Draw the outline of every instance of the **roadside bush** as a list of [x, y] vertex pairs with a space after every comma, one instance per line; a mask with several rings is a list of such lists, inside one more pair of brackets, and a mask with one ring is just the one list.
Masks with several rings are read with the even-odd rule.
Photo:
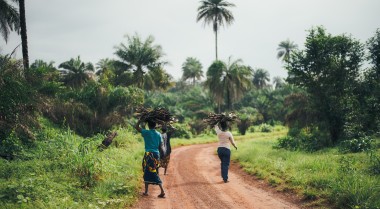
[[5, 139], [0, 140], [0, 156], [9, 160], [19, 155], [23, 150], [23, 146], [21, 141], [16, 135], [13, 131], [9, 136]]
[[340, 145], [340, 151], [345, 153], [350, 152], [354, 152], [352, 153], [367, 151], [371, 149], [372, 147], [372, 138], [366, 136], [364, 137], [356, 138], [348, 140], [342, 141]]
[[264, 123], [259, 126], [259, 130], [262, 132], [269, 133], [267, 132], [272, 132], [272, 128], [274, 128], [272, 126], [265, 123]]
[[190, 139], [192, 136], [190, 131], [189, 130], [189, 129], [186, 124], [174, 124], [174, 128], [175, 128], [174, 132], [172, 134], [172, 138], [183, 138]]
[[301, 150], [305, 151], [312, 152], [319, 150], [325, 147], [329, 146], [329, 141], [327, 136], [321, 132], [317, 130], [299, 129], [291, 129], [288, 134], [289, 135], [278, 139], [278, 141], [274, 148], [282, 148], [290, 150]]
[[189, 122], [190, 130], [191, 128], [191, 133], [194, 135], [198, 135], [204, 132], [207, 127], [207, 126], [203, 121], [199, 120], [196, 120]]

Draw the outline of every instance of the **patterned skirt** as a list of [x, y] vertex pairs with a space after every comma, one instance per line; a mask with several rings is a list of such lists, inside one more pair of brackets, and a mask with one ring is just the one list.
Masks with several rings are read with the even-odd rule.
[[170, 155], [166, 155], [168, 156], [163, 157], [160, 162], [161, 162], [161, 167], [166, 168], [167, 168], [168, 165], [170, 161]]
[[143, 179], [144, 177], [144, 182], [150, 184], [161, 184], [162, 182], [158, 174], [158, 169], [160, 165], [159, 154], [154, 152], [145, 152], [142, 164], [142, 169], [143, 167], [144, 174]]

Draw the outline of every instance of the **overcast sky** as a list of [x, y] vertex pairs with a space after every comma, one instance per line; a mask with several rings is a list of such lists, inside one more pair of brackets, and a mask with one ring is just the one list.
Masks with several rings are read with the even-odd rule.
[[[164, 59], [171, 63], [165, 68], [175, 79], [181, 78], [182, 72], [181, 66], [187, 57], [195, 57], [201, 61], [205, 73], [215, 57], [214, 34], [211, 26], [203, 27], [203, 23], [196, 22], [197, 9], [200, 4], [198, 0], [27, 0], [26, 5], [28, 38], [30, 62], [38, 58], [48, 62], [53, 60], [57, 65], [79, 55], [84, 62], [91, 62], [95, 64], [102, 58], [116, 58], [114, 54], [116, 45], [126, 41], [124, 34], [133, 35], [137, 32], [144, 40], [151, 34], [155, 39], [155, 44], [161, 45], [165, 54]], [[282, 64], [276, 57], [278, 43], [289, 38], [302, 49], [309, 29], [314, 26], [323, 25], [329, 33], [336, 35], [346, 33], [364, 42], [374, 35], [376, 29], [380, 27], [380, 0], [267, 0], [263, 1], [253, 0], [228, 0], [237, 6], [231, 9], [236, 21], [230, 26], [222, 29], [219, 33], [219, 59], [227, 61], [229, 56], [242, 59], [243, 63], [254, 68], [263, 68], [269, 71], [271, 78], [275, 76], [287, 77], [287, 72], [282, 68]], [[1, 38], [0, 49], [2, 54], [9, 54], [21, 42], [19, 36], [13, 33], [7, 44]], [[21, 47], [16, 53], [16, 57], [22, 57]]]

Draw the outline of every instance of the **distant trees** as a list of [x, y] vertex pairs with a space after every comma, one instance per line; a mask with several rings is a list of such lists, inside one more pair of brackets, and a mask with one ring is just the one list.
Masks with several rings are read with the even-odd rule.
[[200, 80], [203, 76], [202, 65], [198, 59], [192, 57], [188, 57], [184, 63], [183, 62], [182, 68], [183, 72], [182, 79], [185, 81], [189, 79], [193, 80], [192, 81], [192, 84], [195, 85], [196, 80]]
[[285, 83], [283, 78], [279, 76], [275, 76], [274, 78], [273, 76], [273, 83], [275, 88], [277, 89], [282, 87], [286, 84]]
[[64, 74], [63, 81], [68, 85], [72, 87], [80, 87], [84, 85], [87, 81], [91, 79], [91, 74], [95, 71], [94, 66], [90, 63], [85, 63], [81, 61], [80, 57], [79, 55], [76, 59], [72, 58], [68, 61], [61, 63], [58, 67], [66, 70]]
[[277, 57], [278, 59], [282, 59], [283, 62], [287, 63], [289, 61], [290, 55], [293, 51], [297, 49], [298, 46], [293, 42], [288, 39], [285, 41], [283, 41], [279, 43], [277, 50], [278, 50]]
[[116, 47], [116, 56], [121, 60], [116, 62], [116, 65], [124, 71], [132, 71], [132, 80], [133, 84], [140, 88], [144, 88], [145, 73], [152, 70], [158, 70], [166, 63], [160, 59], [164, 56], [161, 45], [154, 45], [154, 40], [153, 36], [149, 36], [146, 40], [142, 40], [137, 34], [133, 36], [126, 36], [127, 40], [127, 44], [122, 43]]
[[253, 84], [257, 89], [261, 89], [267, 86], [269, 81], [270, 81], [270, 75], [268, 71], [264, 69], [260, 68], [257, 68], [259, 69], [254, 70], [253, 74], [253, 78], [252, 82]]
[[241, 59], [234, 60], [230, 57], [227, 63], [220, 61], [214, 61], [207, 71], [207, 79], [205, 83], [206, 88], [208, 89], [218, 105], [219, 112], [221, 111], [220, 106], [225, 101], [228, 110], [233, 110], [233, 103], [237, 101], [242, 98], [243, 94], [248, 90], [251, 85], [251, 81], [250, 80], [252, 76], [251, 70], [246, 66], [243, 65]]
[[234, 7], [235, 5], [224, 0], [203, 0], [199, 2], [202, 4], [198, 7], [197, 23], [198, 22], [202, 20], [203, 20], [205, 25], [208, 24], [212, 24], [213, 26], [213, 30], [215, 34], [215, 50], [216, 60], [218, 60], [218, 33], [219, 27], [224, 25], [224, 24], [228, 25], [232, 24], [234, 20], [234, 16], [232, 15], [231, 11], [228, 10], [228, 7]]

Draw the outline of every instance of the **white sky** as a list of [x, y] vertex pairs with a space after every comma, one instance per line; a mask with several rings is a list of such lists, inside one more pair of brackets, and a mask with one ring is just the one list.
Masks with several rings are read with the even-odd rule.
[[[27, 23], [30, 63], [37, 59], [41, 59], [48, 62], [53, 60], [57, 65], [79, 55], [84, 62], [91, 62], [95, 64], [102, 58], [116, 58], [114, 47], [122, 42], [126, 43], [125, 34], [133, 35], [137, 33], [144, 39], [151, 34], [155, 39], [155, 44], [161, 45], [165, 54], [164, 60], [169, 61], [171, 65], [166, 66], [166, 70], [176, 79], [180, 78], [182, 74], [181, 66], [187, 57], [195, 57], [201, 61], [205, 73], [215, 57], [214, 34], [210, 25], [203, 28], [203, 22], [196, 23], [197, 8], [200, 4], [198, 0], [69, 0], [26, 0]], [[302, 48], [309, 29], [314, 26], [323, 25], [329, 33], [335, 35], [346, 33], [364, 42], [374, 35], [376, 29], [380, 27], [380, 0], [267, 0], [263, 1], [253, 0], [228, 0], [237, 6], [230, 9], [235, 17], [235, 22], [227, 28], [222, 28], [218, 35], [219, 59], [226, 61], [230, 55], [235, 59], [241, 58], [245, 64], [255, 68], [263, 68], [269, 71], [271, 78], [275, 76], [287, 77], [287, 72], [282, 68], [282, 64], [276, 57], [278, 43], [289, 38]], [[13, 33], [7, 44], [0, 38], [0, 49], [2, 54], [8, 54], [21, 42], [19, 36]], [[15, 55], [19, 57], [23, 56], [20, 48]]]

